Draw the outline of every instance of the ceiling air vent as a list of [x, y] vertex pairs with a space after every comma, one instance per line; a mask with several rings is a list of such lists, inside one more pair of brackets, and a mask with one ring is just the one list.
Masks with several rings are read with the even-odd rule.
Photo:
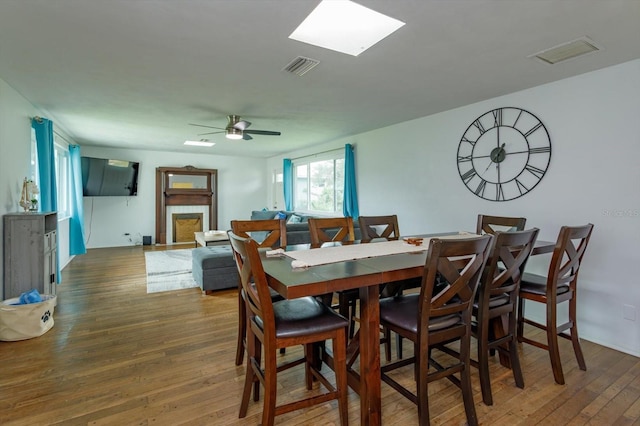
[[529, 58], [533, 58], [548, 64], [554, 64], [573, 58], [601, 50], [594, 41], [585, 36], [575, 40], [567, 42], [528, 56]]
[[292, 61], [282, 70], [299, 76], [303, 75], [320, 63], [320, 61], [305, 57], [299, 56]]

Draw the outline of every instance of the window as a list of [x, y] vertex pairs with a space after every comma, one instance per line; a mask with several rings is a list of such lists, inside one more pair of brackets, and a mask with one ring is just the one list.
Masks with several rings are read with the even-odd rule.
[[54, 143], [54, 156], [56, 172], [57, 202], [58, 220], [70, 217], [71, 214], [70, 201], [71, 188], [70, 183], [70, 159], [68, 150], [57, 143]]
[[293, 161], [294, 189], [294, 210], [303, 211], [327, 213], [342, 213], [344, 192], [344, 153], [341, 149], [325, 153], [321, 156], [304, 157]]

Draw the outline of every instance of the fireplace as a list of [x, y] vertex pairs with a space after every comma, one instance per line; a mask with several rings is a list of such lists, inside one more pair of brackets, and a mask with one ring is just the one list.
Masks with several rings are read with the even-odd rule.
[[[188, 235], [188, 241], [194, 241], [193, 232], [212, 230], [217, 229], [217, 169], [200, 169], [190, 166], [186, 166], [182, 168], [166, 167], [156, 167], [156, 244], [171, 244], [176, 241], [173, 214], [200, 214], [199, 229], [193, 230], [189, 228], [177, 232]], [[187, 238], [186, 236], [177, 236], [178, 239]], [[196, 226], [192, 224], [188, 227]]]
[[194, 242], [194, 233], [203, 231], [203, 213], [174, 213], [172, 216], [172, 243], [190, 242]]

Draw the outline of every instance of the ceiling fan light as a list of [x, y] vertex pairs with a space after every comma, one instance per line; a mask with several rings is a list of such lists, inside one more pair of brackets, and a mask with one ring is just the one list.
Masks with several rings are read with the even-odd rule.
[[234, 140], [238, 140], [243, 138], [243, 134], [242, 130], [237, 129], [233, 128], [230, 128], [226, 129], [226, 138]]

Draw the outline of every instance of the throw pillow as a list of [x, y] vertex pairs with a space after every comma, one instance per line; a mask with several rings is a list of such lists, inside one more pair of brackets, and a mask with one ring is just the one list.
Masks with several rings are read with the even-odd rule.
[[286, 223], [289, 224], [301, 223], [302, 221], [302, 217], [295, 214], [292, 214], [289, 218]]
[[286, 214], [282, 212], [278, 212], [274, 217], [274, 219], [286, 219], [287, 217], [287, 215]]
[[273, 219], [274, 217], [274, 212], [272, 211], [253, 211], [251, 215], [251, 220], [264, 220]]

